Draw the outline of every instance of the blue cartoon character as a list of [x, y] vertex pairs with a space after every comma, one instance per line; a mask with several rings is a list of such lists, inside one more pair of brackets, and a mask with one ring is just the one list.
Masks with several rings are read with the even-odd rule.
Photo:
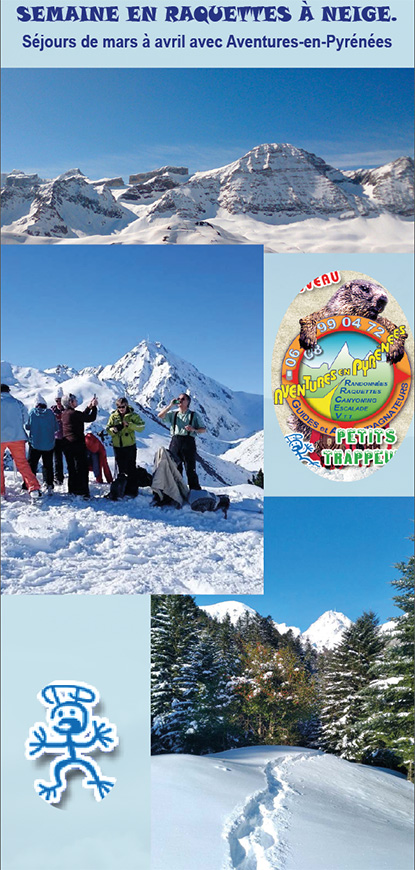
[[60, 756], [50, 763], [50, 782], [39, 779], [34, 782], [36, 791], [47, 802], [58, 803], [67, 786], [66, 777], [68, 771], [78, 769], [84, 771], [86, 775], [82, 782], [83, 787], [93, 789], [94, 795], [97, 801], [102, 800], [114, 786], [116, 779], [111, 777], [103, 778], [100, 768], [96, 761], [87, 754], [98, 748], [104, 752], [111, 752], [118, 744], [116, 729], [107, 719], [92, 716], [92, 708], [99, 702], [99, 694], [95, 688], [81, 682], [64, 682], [56, 681], [42, 688], [37, 697], [47, 708], [46, 719], [48, 724], [36, 723], [30, 730], [28, 739], [25, 744], [26, 749], [25, 754], [28, 759], [38, 758], [45, 753], [51, 753]]

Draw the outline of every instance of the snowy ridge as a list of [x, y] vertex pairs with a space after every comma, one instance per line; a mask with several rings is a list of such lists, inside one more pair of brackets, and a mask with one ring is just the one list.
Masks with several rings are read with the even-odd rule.
[[229, 448], [220, 458], [242, 465], [243, 467], [254, 471], [262, 467], [264, 451], [264, 432], [257, 432], [253, 435], [242, 440], [233, 447]]
[[361, 185], [364, 193], [376, 205], [382, 207], [393, 213], [410, 216], [414, 213], [414, 180], [413, 176], [414, 164], [412, 159], [408, 157], [403, 157], [375, 169], [344, 172], [353, 182]]
[[213, 244], [259, 243], [271, 250], [330, 250], [337, 244], [339, 250], [359, 250], [359, 243], [367, 250], [410, 250], [412, 245], [409, 220], [413, 213], [413, 162], [406, 156], [376, 169], [345, 172], [335, 169], [318, 156], [289, 144], [268, 143], [257, 146], [240, 158], [225, 166], [189, 175], [186, 167], [162, 167], [149, 172], [131, 175], [129, 185], [123, 187], [121, 178], [91, 181], [78, 169], [69, 170], [52, 181], [44, 181], [37, 176], [14, 172], [4, 175], [2, 193], [3, 241], [10, 244], [20, 241], [57, 242], [130, 243]]
[[[197, 410], [208, 423], [207, 439], [213, 436], [214, 440], [221, 439], [227, 442], [233, 440], [250, 436], [262, 429], [262, 397], [233, 391], [198, 371], [196, 367], [168, 350], [159, 342], [142, 341], [112, 365], [108, 365], [98, 371], [98, 377], [102, 380], [115, 380], [124, 385], [131, 396], [144, 407], [157, 412], [183, 390], [188, 391], [191, 397], [191, 409]], [[229, 461], [238, 461], [230, 457]]]
[[[281, 635], [291, 631], [294, 637], [298, 637], [304, 642], [310, 643], [316, 651], [331, 650], [341, 642], [344, 631], [354, 623], [342, 613], [335, 611], [326, 611], [303, 633], [297, 626], [289, 626], [284, 623], [274, 622], [275, 627]], [[201, 609], [213, 618], [222, 621], [228, 614], [233, 625], [237, 624], [238, 619], [246, 615], [253, 616], [257, 615], [257, 611], [242, 602], [226, 601], [210, 605], [201, 606]], [[394, 624], [389, 622], [380, 627], [381, 631], [390, 632]]]
[[241, 617], [248, 613], [250, 615], [255, 616], [256, 612], [254, 609], [238, 601], [228, 601], [215, 604], [202, 606], [199, 608], [202, 610], [210, 617], [219, 621], [223, 621], [229, 615], [232, 624], [235, 625]]
[[[98, 396], [99, 406], [97, 421], [92, 427], [97, 433], [104, 428], [117, 398], [124, 393], [146, 421], [145, 431], [138, 441], [139, 456], [146, 466], [151, 467], [155, 450], [160, 446], [169, 446], [169, 428], [157, 416], [158, 411], [183, 390], [189, 390], [192, 399], [191, 408], [197, 412], [206, 423], [207, 433], [197, 438], [198, 451], [205, 464], [201, 477], [203, 483], [240, 484], [247, 483], [252, 473], [263, 466], [263, 458], [257, 444], [263, 444], [262, 427], [262, 396], [235, 392], [199, 372], [196, 367], [175, 355], [158, 342], [142, 341], [113, 365], [84, 368], [79, 372], [67, 365], [61, 365], [41, 371], [31, 368], [16, 366], [2, 361], [2, 380], [13, 388], [13, 394], [30, 409], [38, 390], [43, 394], [48, 404], [53, 404], [58, 384], [64, 392], [74, 392], [81, 404], [88, 403], [94, 394]], [[235, 439], [239, 439], [239, 462], [225, 448], [233, 448]], [[251, 437], [254, 431], [255, 454], [258, 464], [254, 465]], [[250, 465], [244, 468], [242, 459], [246, 454]]]

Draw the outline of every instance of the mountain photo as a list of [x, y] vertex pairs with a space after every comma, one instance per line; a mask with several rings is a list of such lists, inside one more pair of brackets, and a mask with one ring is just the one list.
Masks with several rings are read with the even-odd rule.
[[[154, 870], [210, 870], [210, 866], [231, 870], [270, 868], [325, 870], [376, 870], [380, 867], [410, 870], [413, 860], [413, 548], [410, 536], [412, 501], [401, 498], [324, 498], [266, 498], [265, 590], [263, 596], [152, 596], [152, 818]], [[368, 547], [367, 537], [356, 534], [356, 517], [368, 515], [374, 525], [388, 516], [382, 530], [382, 547]], [[289, 519], [294, 517], [299, 533], [289, 532]], [[315, 531], [331, 529], [326, 539]], [[345, 554], [347, 540], [354, 560]], [[269, 528], [281, 531], [271, 539]], [[179, 830], [181, 849], [175, 849]]]
[[[6, 245], [185, 245], [220, 246], [259, 244], [269, 253], [314, 253], [411, 252], [413, 248], [414, 189], [413, 178], [413, 83], [407, 69], [324, 69], [211, 69], [207, 72], [195, 69], [42, 70], [5, 70], [2, 95], [7, 111], [7, 124], [3, 126], [2, 243]], [[49, 136], [39, 135], [38, 117]]]
[[[184, 391], [190, 397], [190, 409], [207, 430], [196, 435], [196, 469], [200, 486], [218, 503], [221, 496], [230, 501], [226, 517], [223, 511], [198, 512], [185, 500], [182, 507], [154, 505], [154, 493], [149, 485], [140, 485], [137, 497], [109, 500], [110, 483], [99, 483], [90, 472], [90, 499], [69, 495], [67, 477], [32, 505], [8, 453], [5, 458], [5, 494], [2, 498], [3, 592], [7, 594], [82, 593], [261, 593], [263, 586], [263, 482], [262, 251], [257, 247], [217, 249], [213, 252], [203, 249], [131, 247], [123, 251], [118, 247], [69, 249], [54, 249], [56, 272], [50, 273], [46, 249], [31, 250], [30, 262], [16, 255], [16, 247], [8, 248], [4, 260], [3, 309], [9, 326], [3, 340], [2, 383], [28, 412], [35, 407], [39, 393], [50, 409], [58, 393], [75, 395], [81, 411], [96, 397], [98, 417], [84, 429], [104, 443], [111, 474], [116, 475], [112, 438], [106, 430], [118, 399], [124, 397], [145, 425], [136, 436], [136, 464], [152, 477], [159, 448], [170, 449], [171, 425], [158, 414]], [[29, 335], [20, 330], [22, 311], [28, 311], [34, 298], [42, 300], [42, 317]], [[193, 267], [193, 282], [190, 286], [188, 268]], [[37, 478], [42, 483], [42, 463]]]
[[267, 251], [323, 251], [325, 246], [310, 239], [313, 233], [328, 232], [331, 246], [336, 243], [342, 251], [348, 233], [355, 234], [358, 226], [372, 238], [373, 250], [386, 249], [400, 232], [405, 250], [409, 249], [414, 206], [413, 159], [402, 157], [391, 163], [367, 172], [343, 172], [332, 167], [319, 157], [293, 145], [272, 143], [258, 146], [229, 165], [190, 175], [187, 168], [166, 166], [140, 175], [130, 175], [127, 184], [122, 178], [91, 180], [78, 169], [66, 171], [56, 179], [48, 180], [14, 170], [2, 178], [2, 222], [4, 243], [23, 241], [46, 243], [50, 242], [117, 243], [219, 244], [262, 243]]

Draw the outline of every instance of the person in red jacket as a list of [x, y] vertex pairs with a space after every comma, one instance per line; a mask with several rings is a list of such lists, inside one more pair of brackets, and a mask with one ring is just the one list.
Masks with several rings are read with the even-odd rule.
[[104, 445], [100, 439], [91, 432], [85, 434], [85, 441], [89, 457], [89, 468], [93, 470], [96, 483], [103, 483], [103, 472], [107, 482], [110, 483], [114, 480], [108, 464], [106, 450]]

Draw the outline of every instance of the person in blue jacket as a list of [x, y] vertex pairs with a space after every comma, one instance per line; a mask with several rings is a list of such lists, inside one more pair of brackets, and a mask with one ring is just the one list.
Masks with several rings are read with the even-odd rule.
[[29, 493], [31, 500], [35, 501], [41, 495], [39, 482], [33, 473], [26, 458], [25, 446], [27, 439], [27, 434], [24, 426], [28, 419], [25, 405], [10, 394], [10, 387], [2, 382], [1, 387], [1, 495], [5, 497], [4, 454], [8, 449], [14, 461], [18, 472], [22, 475]]
[[54, 486], [53, 455], [55, 444], [55, 433], [57, 429], [57, 423], [55, 415], [51, 409], [47, 407], [46, 401], [40, 393], [35, 397], [35, 407], [30, 411], [28, 421], [26, 427], [29, 437], [29, 452], [28, 459], [30, 467], [33, 473], [36, 474], [40, 458], [42, 458], [43, 470], [43, 478], [48, 492], [52, 494]]

